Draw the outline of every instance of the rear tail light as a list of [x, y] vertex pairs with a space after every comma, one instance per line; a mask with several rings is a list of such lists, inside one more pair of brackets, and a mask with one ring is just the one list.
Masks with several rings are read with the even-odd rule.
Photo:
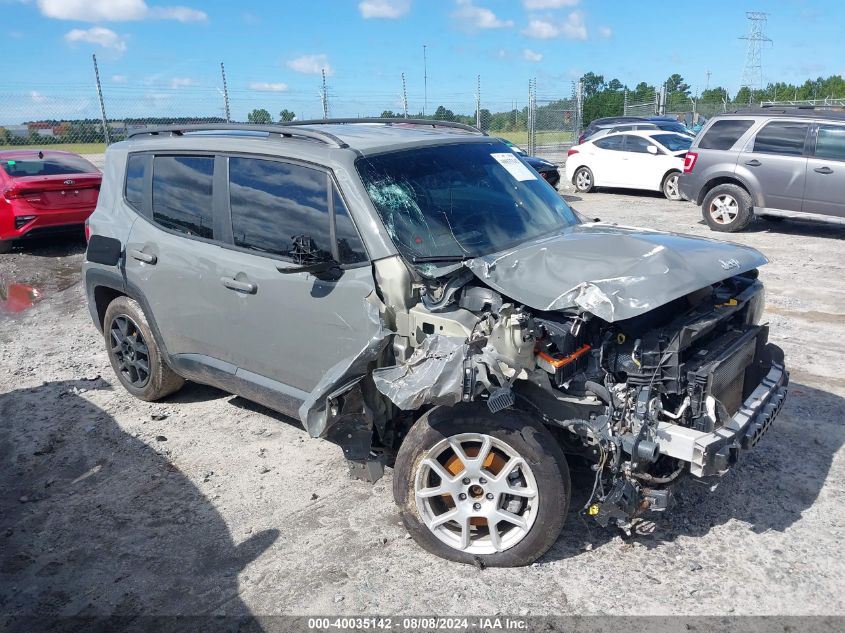
[[84, 225], [84, 231], [86, 242], [90, 241], [91, 233], [90, 227], [88, 218], [87, 220], [86, 218]]
[[574, 148], [570, 148], [567, 153], [567, 157], [571, 156], [578, 153], [578, 150]]
[[690, 173], [693, 171], [698, 155], [698, 153], [688, 152], [684, 159], [684, 173]]

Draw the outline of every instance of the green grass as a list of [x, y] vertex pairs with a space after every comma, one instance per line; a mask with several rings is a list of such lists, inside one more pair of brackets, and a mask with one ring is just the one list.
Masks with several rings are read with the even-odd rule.
[[[541, 145], [563, 143], [572, 143], [574, 139], [571, 131], [538, 131], [536, 134], [536, 141], [537, 145]], [[502, 132], [496, 131], [489, 131], [488, 135], [504, 138], [526, 150], [528, 143], [528, 135], [527, 131]]]
[[25, 150], [30, 149], [35, 150], [39, 149], [48, 150], [57, 150], [70, 152], [80, 154], [98, 154], [106, 152], [104, 143], [68, 143], [66, 144], [50, 144], [41, 146], [37, 145], [0, 145], [0, 151], [7, 150]]

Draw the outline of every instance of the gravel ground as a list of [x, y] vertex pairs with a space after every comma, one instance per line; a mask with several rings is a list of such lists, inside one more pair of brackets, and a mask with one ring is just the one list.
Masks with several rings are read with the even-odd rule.
[[[571, 614], [845, 614], [843, 535], [845, 382], [840, 372], [845, 363], [845, 227], [794, 221], [775, 223], [760, 220], [744, 233], [723, 237], [759, 248], [772, 260], [761, 272], [767, 287], [771, 339], [783, 347], [792, 373], [792, 390], [782, 414], [767, 435], [713, 491], [691, 481], [679, 489], [677, 510], [629, 541], [570, 515], [559, 541], [541, 561], [527, 568], [482, 570], [439, 560], [417, 547], [402, 528], [391, 495], [392, 472], [375, 485], [350, 480], [339, 447], [309, 438], [297, 423], [215, 389], [190, 384], [166, 402], [149, 404], [131, 398], [114, 379], [100, 337], [90, 320], [77, 274], [85, 246], [80, 241], [32, 245], [0, 259], [0, 287], [26, 282], [42, 290], [34, 308], [0, 319], [0, 613], [59, 615], [152, 614]], [[577, 196], [563, 192], [577, 210], [605, 220], [713, 237], [691, 203], [672, 203], [655, 196], [616, 191]], [[576, 477], [575, 506], [584, 499], [586, 482]]]

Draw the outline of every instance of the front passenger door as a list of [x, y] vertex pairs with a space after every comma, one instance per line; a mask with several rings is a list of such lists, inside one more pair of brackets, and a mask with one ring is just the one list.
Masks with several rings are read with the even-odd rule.
[[[365, 298], [375, 289], [372, 272], [365, 249], [338, 189], [329, 172], [307, 165], [268, 158], [229, 157], [227, 183], [231, 233], [217, 263], [216, 274], [223, 282], [219, 287], [220, 309], [225, 316], [219, 335], [241, 377], [279, 389], [280, 382], [289, 394], [304, 399], [332, 366], [359, 353], [366, 346], [371, 328]], [[310, 244], [315, 259], [334, 258], [342, 265], [334, 275], [316, 275], [304, 272], [288, 274], [280, 271], [302, 264], [298, 255], [304, 242]]]

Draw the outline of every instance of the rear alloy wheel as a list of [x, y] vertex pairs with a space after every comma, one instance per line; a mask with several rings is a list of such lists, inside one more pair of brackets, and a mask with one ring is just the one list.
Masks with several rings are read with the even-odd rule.
[[422, 547], [443, 558], [464, 563], [482, 563], [488, 566], [516, 566], [530, 564], [551, 547], [562, 529], [570, 498], [569, 472], [562, 451], [547, 429], [522, 412], [511, 410], [494, 415], [477, 407], [438, 408], [420, 418], [406, 437], [398, 454], [394, 474], [394, 495], [402, 513], [403, 521], [412, 536]]
[[743, 188], [734, 184], [723, 184], [715, 187], [708, 192], [702, 203], [703, 218], [712, 230], [722, 232], [735, 232], [744, 229], [754, 218], [751, 197]]
[[573, 180], [576, 190], [582, 193], [588, 193], [594, 189], [594, 182], [593, 175], [590, 169], [586, 167], [580, 167], [574, 174]]
[[164, 362], [150, 329], [145, 315], [137, 302], [125, 296], [121, 296], [112, 301], [107, 308], [104, 321], [104, 334], [107, 350], [112, 367], [120, 382], [131, 394], [145, 401], [155, 401], [177, 391], [184, 383], [184, 379], [179, 376]]
[[678, 181], [679, 181], [680, 172], [671, 172], [664, 177], [662, 184], [662, 192], [667, 199], [673, 201], [679, 201], [683, 199], [680, 193]]

